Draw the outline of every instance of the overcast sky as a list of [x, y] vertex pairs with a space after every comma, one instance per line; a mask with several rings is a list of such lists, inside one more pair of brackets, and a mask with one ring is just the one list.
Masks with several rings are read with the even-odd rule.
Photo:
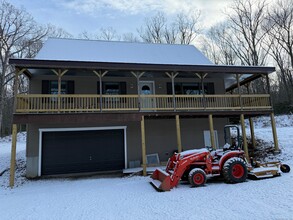
[[170, 19], [180, 12], [189, 13], [192, 11], [197, 9], [201, 11], [202, 28], [210, 26], [224, 19], [224, 15], [222, 13], [229, 4], [231, 4], [232, 0], [7, 0], [17, 7], [23, 6], [35, 19], [38, 23], [50, 23], [64, 29], [75, 36], [85, 31], [92, 33], [97, 33], [102, 28], [113, 27], [120, 34], [131, 32], [136, 33], [136, 29], [140, 27], [146, 18], [152, 16], [158, 12], [163, 12]]

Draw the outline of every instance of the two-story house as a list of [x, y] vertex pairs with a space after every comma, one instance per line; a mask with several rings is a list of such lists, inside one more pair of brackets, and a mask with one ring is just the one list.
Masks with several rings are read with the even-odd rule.
[[[139, 161], [146, 173], [146, 154], [158, 154], [161, 161], [166, 161], [175, 150], [179, 151], [210, 146], [216, 148], [224, 145], [223, 128], [228, 123], [230, 118], [237, 118], [244, 125], [244, 118], [248, 118], [253, 132], [252, 116], [271, 115], [276, 151], [278, 147], [272, 107], [270, 100], [268, 74], [274, 71], [274, 67], [240, 66], [227, 66], [215, 65], [192, 45], [175, 45], [64, 39], [49, 39], [34, 59], [10, 59], [9, 63], [16, 67], [15, 91], [17, 92], [18, 76], [24, 73], [29, 79], [29, 94], [16, 94], [14, 117], [11, 172], [11, 181], [13, 181], [16, 137], [16, 124], [27, 124], [27, 146], [26, 150], [27, 162], [26, 175], [31, 178], [50, 175], [101, 172], [122, 170], [134, 165], [133, 161]], [[249, 87], [250, 82], [261, 77], [267, 78], [267, 92], [263, 94], [251, 94]], [[248, 155], [245, 130], [243, 130], [244, 148]], [[247, 90], [239, 89], [245, 85]], [[241, 91], [248, 91], [244, 95]]]

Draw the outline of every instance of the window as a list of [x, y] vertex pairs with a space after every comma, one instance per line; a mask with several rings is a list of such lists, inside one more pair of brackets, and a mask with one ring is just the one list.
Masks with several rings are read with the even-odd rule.
[[151, 90], [149, 86], [148, 85], [144, 85], [141, 90], [141, 94], [146, 95], [150, 95], [151, 94]]
[[120, 94], [120, 88], [119, 83], [105, 83], [104, 94], [109, 95], [116, 95]]
[[[201, 94], [202, 94], [202, 88], [201, 83], [175, 83], [174, 86], [175, 90], [175, 94], [196, 95]], [[204, 90], [205, 94], [214, 94], [214, 83], [204, 83]], [[167, 94], [172, 94], [172, 84], [168, 82], [167, 85]]]
[[[126, 82], [102, 82], [102, 94], [111, 95], [127, 94], [126, 93]], [[98, 83], [97, 90], [97, 94], [99, 94], [100, 93], [99, 82]]]
[[[58, 81], [56, 80], [43, 80], [42, 83], [42, 94], [58, 94]], [[74, 94], [74, 81], [61, 81], [61, 94]]]
[[201, 93], [201, 91], [199, 87], [199, 84], [197, 83], [192, 84], [190, 83], [182, 83], [182, 92], [181, 94], [193, 95], [197, 95]]
[[[205, 146], [212, 146], [211, 141], [210, 134], [210, 130], [204, 130], [204, 142]], [[218, 136], [217, 130], [214, 130], [215, 145], [216, 149], [219, 149], [219, 145]]]
[[[49, 88], [49, 94], [58, 94], [58, 81], [50, 81]], [[65, 81], [61, 82], [61, 94], [67, 94], [67, 82], [63, 82]]]

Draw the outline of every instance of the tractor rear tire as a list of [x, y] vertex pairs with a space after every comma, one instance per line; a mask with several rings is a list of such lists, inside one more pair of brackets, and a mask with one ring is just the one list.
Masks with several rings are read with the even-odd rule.
[[226, 183], [238, 183], [246, 181], [247, 176], [248, 172], [247, 173], [247, 168], [246, 164], [243, 159], [237, 157], [233, 157], [229, 159], [224, 163], [224, 164], [222, 173]]
[[197, 168], [192, 169], [189, 173], [188, 178], [189, 182], [193, 187], [197, 187], [202, 186], [205, 184], [207, 179], [206, 174], [203, 169]]

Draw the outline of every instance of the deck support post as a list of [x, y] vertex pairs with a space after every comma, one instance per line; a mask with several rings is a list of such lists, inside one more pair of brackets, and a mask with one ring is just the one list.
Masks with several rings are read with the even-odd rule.
[[212, 114], [209, 114], [209, 122], [210, 134], [211, 144], [213, 149], [216, 149], [215, 143], [214, 128], [213, 123], [213, 119]]
[[10, 178], [9, 185], [12, 189], [14, 185], [15, 176], [15, 172], [16, 158], [16, 149], [17, 133], [17, 126], [18, 125], [14, 124], [12, 126], [12, 140], [11, 153], [10, 170]]
[[176, 73], [172, 72], [171, 73], [165, 72], [166, 75], [170, 78], [171, 78], [172, 88], [173, 104], [174, 111], [176, 111], [176, 106], [175, 91], [175, 85], [174, 81], [176, 77], [179, 73], [177, 71]]
[[146, 168], [146, 152], [145, 137], [145, 127], [144, 116], [142, 116], [141, 121], [141, 135], [142, 151], [142, 162], [143, 172], [143, 176], [146, 176], [147, 175]]
[[274, 142], [275, 153], [279, 153], [280, 151], [278, 143], [277, 133], [276, 129], [276, 125], [274, 115], [274, 113], [272, 113], [270, 114], [271, 122], [272, 130]]
[[250, 161], [248, 150], [247, 140], [246, 136], [245, 123], [244, 118], [244, 114], [241, 114], [240, 117], [241, 125], [242, 135], [243, 143], [243, 147], [245, 154], [245, 158], [246, 156], [247, 161]]
[[179, 115], [176, 115], [176, 125], [177, 141], [178, 153], [181, 153], [182, 151], [181, 135], [180, 124], [180, 120]]
[[98, 76], [99, 80], [99, 93], [100, 97], [99, 102], [100, 107], [100, 111], [101, 113], [103, 108], [102, 103], [103, 103], [102, 100], [102, 78], [109, 72], [107, 71], [103, 71], [103, 73], [100, 69], [100, 71], [94, 71], [96, 70], [92, 71]]
[[250, 128], [251, 137], [251, 141], [254, 149], [256, 147], [256, 143], [255, 139], [254, 128], [253, 120], [250, 116], [249, 120]]

